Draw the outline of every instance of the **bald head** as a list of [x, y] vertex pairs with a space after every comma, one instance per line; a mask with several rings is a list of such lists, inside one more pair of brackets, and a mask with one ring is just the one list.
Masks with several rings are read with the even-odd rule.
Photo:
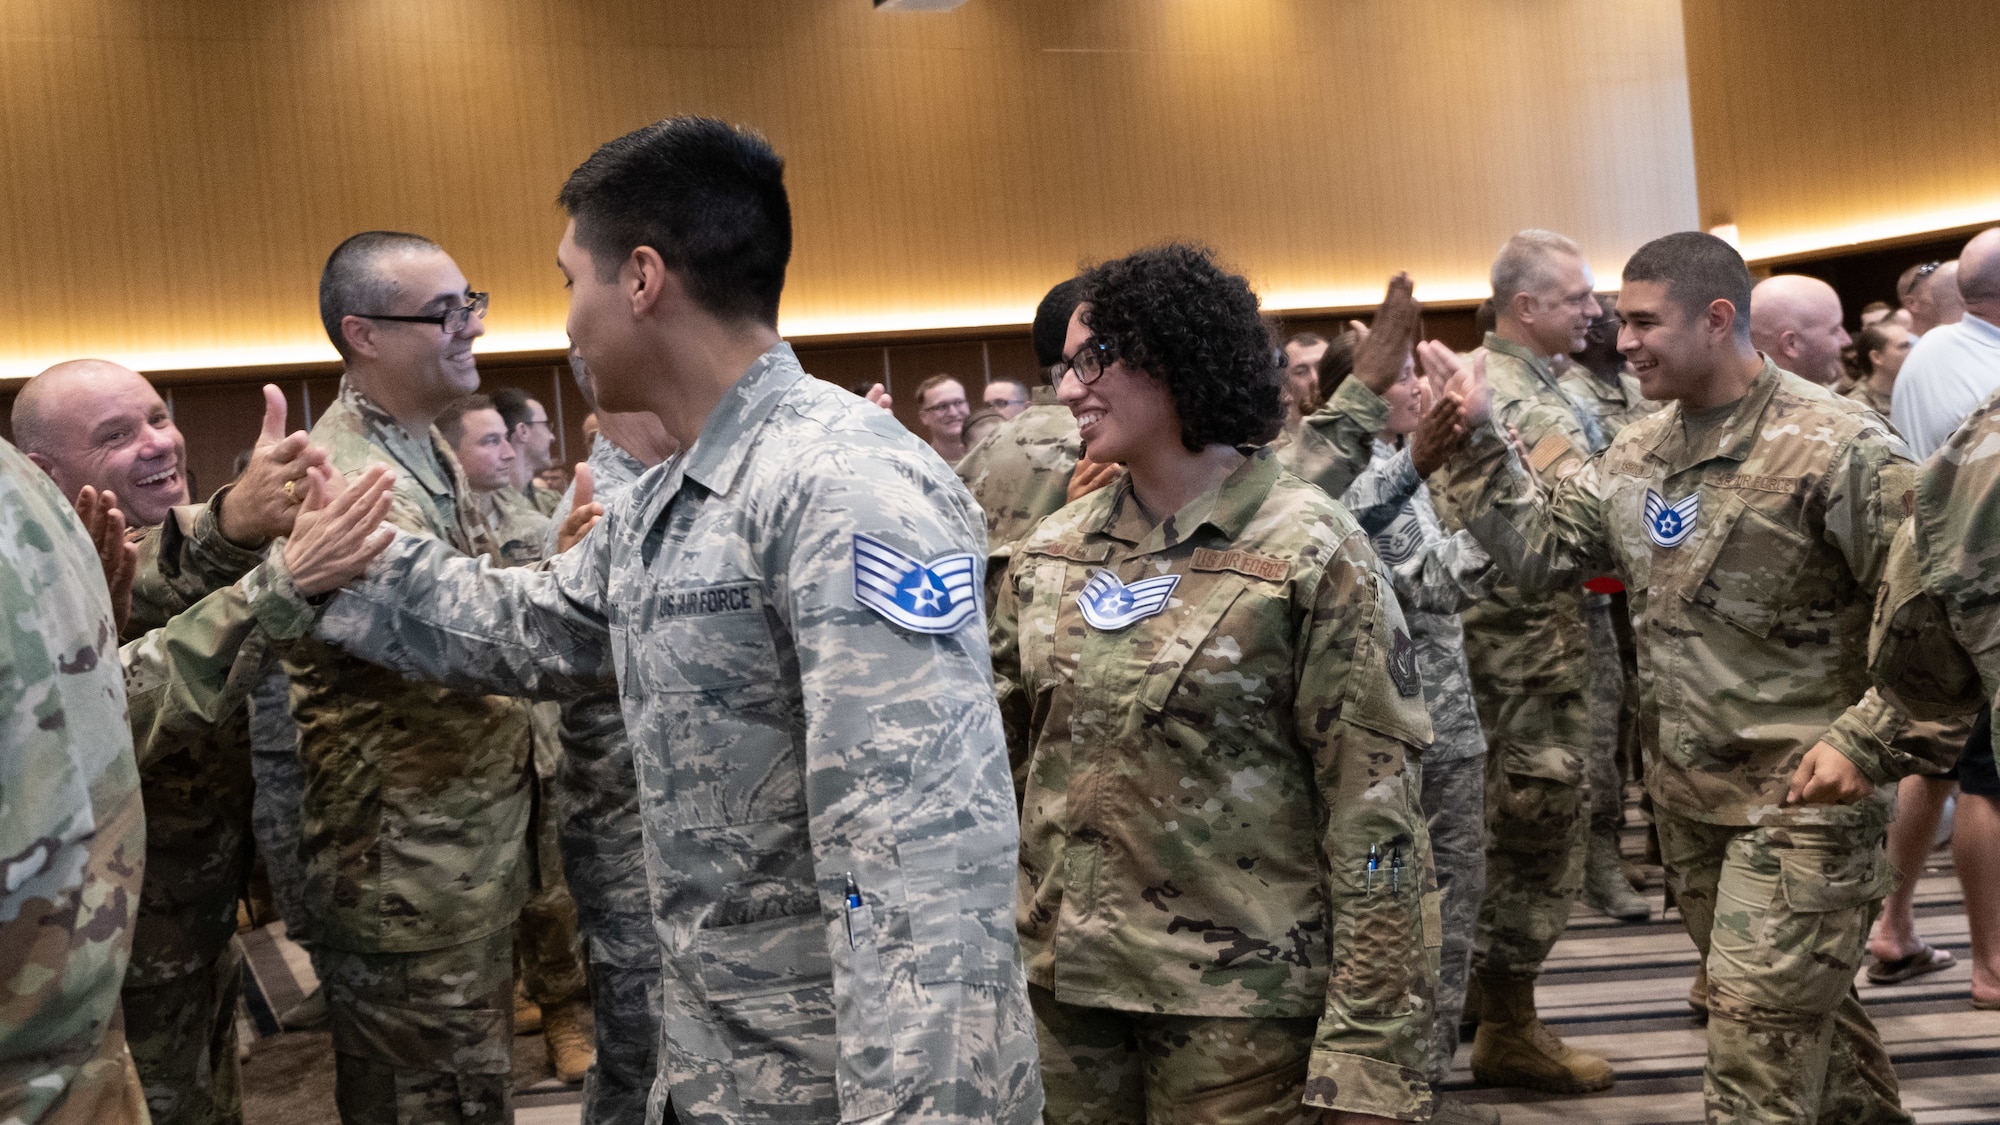
[[1965, 306], [1958, 284], [1960, 262], [1956, 259], [1939, 264], [1933, 270], [1920, 267], [1910, 282], [1903, 303], [1912, 315], [1912, 330], [1920, 335], [1939, 325], [1955, 323], [1964, 315]]
[[1843, 314], [1839, 298], [1833, 287], [1818, 279], [1802, 275], [1776, 275], [1757, 284], [1751, 294], [1751, 332], [1753, 345], [1768, 355], [1778, 366], [1813, 382], [1831, 386], [1841, 374], [1840, 354], [1852, 340], [1842, 325]]
[[2000, 226], [1980, 232], [1967, 243], [1960, 255], [1957, 286], [1967, 311], [1990, 322], [2000, 323]]
[[189, 502], [185, 470], [185, 444], [160, 395], [143, 376], [121, 365], [101, 360], [78, 360], [57, 364], [25, 383], [13, 405], [12, 422], [18, 446], [53, 479], [62, 492], [73, 499], [85, 485], [115, 493], [128, 522], [138, 527], [163, 523], [172, 507]]

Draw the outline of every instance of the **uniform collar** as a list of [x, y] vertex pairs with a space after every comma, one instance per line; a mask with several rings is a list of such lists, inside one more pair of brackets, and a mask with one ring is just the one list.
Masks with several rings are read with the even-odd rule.
[[450, 495], [452, 491], [441, 455], [445, 452], [441, 440], [434, 437], [434, 430], [428, 429], [420, 434], [410, 432], [391, 414], [343, 377], [338, 398], [350, 406], [360, 420], [363, 438], [392, 455], [395, 461], [435, 495]]
[[1713, 432], [1714, 444], [1703, 451], [1688, 448], [1683, 405], [1680, 401], [1671, 402], [1666, 409], [1672, 416], [1659, 429], [1659, 434], [1651, 448], [1652, 455], [1668, 463], [1670, 475], [1715, 458], [1740, 462], [1748, 458], [1758, 438], [1761, 418], [1780, 384], [1782, 373], [1768, 357], [1759, 353], [1765, 364], [1728, 419]]
[[1138, 555], [1166, 551], [1189, 539], [1203, 527], [1211, 528], [1227, 542], [1238, 538], [1264, 502], [1282, 469], [1268, 446], [1256, 450], [1224, 480], [1157, 525], [1150, 524], [1131, 490], [1130, 475], [1122, 475], [1114, 487], [1117, 491], [1094, 526], [1085, 529], [1136, 546]]
[[757, 358], [718, 403], [688, 453], [683, 470], [684, 475], [717, 494], [727, 492], [747, 454], [754, 435], [786, 392], [806, 377], [790, 345], [780, 341]]
[[1493, 332], [1487, 332], [1482, 343], [1488, 351], [1501, 353], [1528, 364], [1542, 381], [1552, 386], [1556, 386], [1556, 376], [1552, 364], [1548, 359], [1538, 356], [1522, 345], [1503, 339]]

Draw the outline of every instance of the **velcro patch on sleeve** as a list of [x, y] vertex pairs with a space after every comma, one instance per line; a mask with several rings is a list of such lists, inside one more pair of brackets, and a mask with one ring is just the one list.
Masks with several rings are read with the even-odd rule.
[[1533, 470], [1538, 473], [1543, 472], [1566, 456], [1576, 455], [1575, 447], [1565, 438], [1559, 434], [1551, 433], [1543, 438], [1530, 452], [1529, 463]]
[[1269, 581], [1283, 581], [1289, 573], [1290, 564], [1284, 560], [1238, 550], [1222, 551], [1206, 548], [1197, 548], [1193, 553], [1191, 568], [1197, 571], [1230, 571]]

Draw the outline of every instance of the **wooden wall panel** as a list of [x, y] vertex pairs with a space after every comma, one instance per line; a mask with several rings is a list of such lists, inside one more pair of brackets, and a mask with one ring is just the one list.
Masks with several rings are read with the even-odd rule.
[[153, 370], [327, 357], [312, 301], [319, 264], [339, 238], [369, 226], [413, 229], [439, 239], [494, 298], [488, 354], [560, 346], [564, 301], [551, 256], [564, 219], [551, 201], [565, 173], [606, 138], [673, 112], [708, 112], [761, 127], [787, 158], [799, 239], [782, 318], [792, 336], [960, 325], [1022, 325], [1047, 286], [1087, 261], [1174, 236], [1207, 241], [1251, 277], [1274, 307], [1342, 307], [1369, 302], [1389, 271], [1409, 267], [1433, 296], [1477, 295], [1493, 248], [1515, 228], [1542, 224], [1575, 234], [1606, 273], [1641, 241], [1696, 219], [1679, 4], [1664, 0], [974, 0], [952, 14], [881, 14], [857, 0], [7, 0], [0, 24], [0, 376], [28, 374], [53, 358], [105, 353]]
[[2000, 4], [1936, 0], [1881, 4], [1841, 0], [1684, 0], [1683, 9], [1697, 173], [1704, 226], [1735, 222], [1746, 256], [1759, 260], [2000, 220], [2000, 82], [1995, 81], [1995, 54], [2000, 51]]

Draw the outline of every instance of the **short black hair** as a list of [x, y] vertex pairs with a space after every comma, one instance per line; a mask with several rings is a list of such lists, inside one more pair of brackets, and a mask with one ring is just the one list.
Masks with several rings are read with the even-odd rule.
[[1223, 270], [1207, 248], [1173, 242], [1098, 265], [1080, 275], [1079, 303], [1087, 307], [1083, 322], [1110, 353], [1167, 384], [1181, 422], [1183, 446], [1195, 453], [1212, 444], [1259, 445], [1275, 435], [1285, 416], [1277, 349], [1259, 310], [1258, 298], [1243, 277]]
[[1061, 362], [1069, 323], [1078, 302], [1079, 279], [1071, 278], [1052, 287], [1038, 305], [1032, 325], [1032, 341], [1038, 366], [1047, 369]]
[[517, 426], [534, 421], [527, 405], [535, 399], [529, 393], [516, 387], [504, 387], [490, 394], [490, 405], [500, 413], [511, 440]]
[[1854, 347], [1856, 365], [1864, 375], [1873, 375], [1875, 371], [1871, 356], [1872, 352], [1887, 349], [1891, 344], [1890, 327], [1902, 327], [1886, 318], [1861, 330], [1856, 339]]
[[434, 424], [455, 454], [464, 434], [464, 419], [467, 414], [478, 411], [498, 409], [495, 403], [488, 395], [474, 393], [452, 401], [440, 414]]
[[759, 134], [710, 118], [683, 115], [656, 122], [604, 144], [570, 174], [557, 199], [575, 223], [575, 242], [591, 255], [601, 279], [611, 280], [636, 247], [651, 246], [685, 282], [692, 299], [714, 316], [775, 326], [792, 244], [791, 214], [783, 179], [784, 162]]
[[1730, 301], [1736, 310], [1735, 335], [1740, 339], [1749, 339], [1752, 280], [1741, 254], [1721, 238], [1704, 232], [1688, 231], [1669, 234], [1642, 245], [1628, 260], [1623, 271], [1623, 282], [1664, 282], [1668, 298], [1693, 317], [1703, 316], [1711, 303], [1718, 299]]
[[388, 253], [399, 251], [441, 250], [437, 243], [420, 235], [397, 231], [374, 230], [352, 235], [336, 247], [323, 267], [319, 288], [319, 310], [324, 330], [343, 360], [351, 357], [340, 323], [348, 315], [390, 312], [398, 288], [379, 270], [377, 262]]

